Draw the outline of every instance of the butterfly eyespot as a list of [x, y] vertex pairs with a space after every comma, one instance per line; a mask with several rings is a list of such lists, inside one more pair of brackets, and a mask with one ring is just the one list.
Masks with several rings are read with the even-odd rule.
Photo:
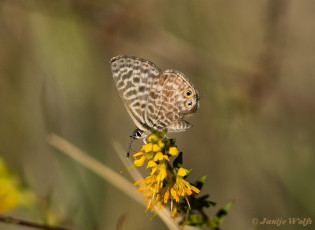
[[193, 96], [193, 93], [191, 89], [186, 89], [184, 92], [184, 97], [189, 98]]
[[189, 108], [193, 105], [193, 102], [191, 101], [189, 101], [185, 103], [185, 105], [188, 109]]

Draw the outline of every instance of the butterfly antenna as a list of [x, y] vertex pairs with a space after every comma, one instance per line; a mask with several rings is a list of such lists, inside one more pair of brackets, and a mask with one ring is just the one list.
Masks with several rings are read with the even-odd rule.
[[129, 140], [128, 145], [127, 158], [129, 158], [130, 154], [131, 146], [133, 141], [136, 139], [134, 135], [131, 135]]

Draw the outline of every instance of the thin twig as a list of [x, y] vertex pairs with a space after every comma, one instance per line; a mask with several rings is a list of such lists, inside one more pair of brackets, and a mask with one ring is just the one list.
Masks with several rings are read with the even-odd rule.
[[22, 226], [27, 227], [38, 229], [49, 230], [71, 230], [68, 228], [61, 227], [55, 226], [50, 226], [43, 224], [36, 223], [28, 221], [15, 218], [8, 216], [0, 216], [0, 222], [2, 222], [8, 224], [13, 224]]

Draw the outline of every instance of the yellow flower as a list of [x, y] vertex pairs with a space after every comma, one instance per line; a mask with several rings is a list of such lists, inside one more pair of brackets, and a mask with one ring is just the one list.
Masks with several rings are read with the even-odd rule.
[[188, 171], [188, 170], [181, 167], [181, 169], [180, 167], [177, 173], [177, 176], [182, 177], [186, 175]]
[[142, 193], [145, 202], [148, 201], [146, 210], [154, 211], [154, 207], [158, 210], [165, 207], [169, 200], [171, 201], [171, 213], [172, 217], [177, 217], [181, 211], [181, 206], [180, 199], [183, 198], [188, 201], [187, 197], [194, 192], [199, 194], [199, 189], [191, 185], [187, 181], [183, 179], [190, 172], [186, 169], [182, 168], [173, 168], [169, 163], [169, 157], [178, 155], [179, 151], [174, 145], [176, 141], [161, 137], [166, 134], [157, 134], [153, 133], [147, 138], [148, 144], [143, 145], [140, 151], [133, 155], [134, 159], [134, 166], [141, 166], [146, 163], [146, 168], [150, 170], [150, 174], [144, 179], [140, 180], [135, 183], [138, 187], [137, 191]]
[[160, 161], [164, 159], [163, 154], [162, 152], [158, 152], [154, 157], [154, 161]]
[[[168, 160], [169, 161], [168, 157], [162, 153], [162, 147], [160, 146], [164, 146], [163, 139], [158, 137], [156, 134], [151, 134], [148, 138], [149, 143], [142, 146], [141, 150], [132, 156], [135, 158], [134, 163], [135, 166], [139, 167], [143, 165], [144, 163], [149, 161], [152, 159], [154, 159], [154, 161], [160, 161], [164, 159]], [[152, 166], [147, 165], [147, 169], [148, 168]]]
[[134, 154], [133, 155], [134, 158], [144, 155], [144, 152], [138, 151], [140, 152], [138, 152]]
[[153, 160], [156, 161], [161, 161], [165, 159], [165, 160], [169, 161], [169, 160], [168, 156], [163, 154], [162, 152], [157, 152], [159, 153], [156, 153]]
[[[150, 174], [150, 175], [154, 175], [156, 178], [158, 182], [163, 182], [163, 181], [166, 177], [167, 176], [166, 165], [164, 164], [158, 164], [154, 167], [153, 166]], [[162, 183], [161, 186], [163, 185]]]
[[179, 198], [182, 197], [186, 197], [192, 194], [193, 192], [198, 193], [201, 191], [197, 188], [191, 185], [187, 181], [183, 179], [183, 175], [184, 177], [187, 173], [189, 171], [183, 168], [180, 168], [177, 173], [176, 177], [176, 181], [174, 185], [171, 190], [171, 194], [172, 198], [173, 199], [177, 202], [179, 202]]
[[142, 152], [138, 152], [132, 156], [135, 158], [134, 163], [134, 165], [138, 167], [143, 165], [147, 159], [144, 153]]
[[139, 185], [138, 189], [137, 190], [138, 192], [142, 192], [143, 196], [145, 197], [144, 201], [146, 201], [152, 197], [152, 196], [155, 192], [157, 185], [156, 187], [157, 182], [156, 178], [153, 176], [149, 176], [144, 179], [138, 181], [133, 184], [135, 185]]
[[141, 149], [143, 151], [147, 153], [152, 151], [153, 149], [153, 144], [152, 143], [148, 143], [148, 144], [143, 145]]
[[147, 139], [148, 142], [151, 143], [156, 143], [159, 139], [159, 137], [155, 134], [150, 134]]
[[167, 190], [164, 194], [163, 198], [163, 202], [166, 204], [168, 202], [169, 196], [169, 191]]
[[147, 168], [151, 168], [157, 166], [157, 162], [156, 164], [154, 160], [150, 160], [147, 165]]
[[178, 153], [178, 149], [175, 147], [171, 147], [170, 146], [169, 151], [168, 153], [173, 156], [176, 156]]
[[169, 161], [169, 157], [167, 155], [163, 155], [163, 156], [165, 160]]
[[0, 214], [11, 210], [19, 206], [31, 206], [34, 204], [35, 198], [34, 194], [29, 190], [22, 187], [20, 181], [15, 176], [11, 175], [7, 168], [6, 167], [3, 160], [0, 157]]
[[12, 178], [6, 177], [8, 178], [0, 178], [0, 214], [13, 209], [17, 207], [18, 206], [19, 198], [19, 192], [17, 189], [16, 181]]
[[160, 148], [164, 148], [165, 144], [164, 143], [161, 139], [159, 139], [158, 144]]
[[154, 144], [152, 150], [153, 148], [153, 152], [157, 152], [161, 151], [161, 149], [159, 145], [158, 144]]

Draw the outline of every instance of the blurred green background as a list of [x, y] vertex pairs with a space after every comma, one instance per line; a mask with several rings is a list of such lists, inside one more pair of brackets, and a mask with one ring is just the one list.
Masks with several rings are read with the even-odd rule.
[[[138, 56], [152, 61], [162, 69], [176, 69], [188, 76], [202, 96], [198, 113], [189, 121], [195, 126], [187, 132], [169, 135], [176, 138], [179, 149], [184, 152], [184, 167], [193, 169], [190, 179], [194, 180], [203, 175], [209, 175], [202, 193], [209, 193], [219, 208], [233, 199], [234, 204], [223, 225], [224, 229], [253, 229], [252, 218], [315, 217], [315, 186], [314, 182], [315, 166], [315, 105], [314, 101], [315, 73], [315, 13], [315, 3], [311, 1], [267, 0], [241, 0], [237, 1], [217, 0], [174, 1], [128, 0], [111, 1], [65, 0], [52, 1], [44, 0], [1, 0], [0, 5], [0, 153], [12, 171], [19, 173], [30, 188], [43, 200], [50, 196], [53, 215], [67, 226], [75, 226], [82, 229], [115, 229], [120, 216], [126, 213], [127, 229], [165, 229], [165, 225], [157, 218], [150, 221], [150, 213], [144, 213], [144, 207], [127, 197], [123, 193], [48, 145], [46, 141], [46, 133], [55, 132], [118, 172], [124, 168], [112, 146], [113, 141], [118, 141], [125, 147], [134, 126], [119, 98], [113, 83], [109, 64], [110, 58], [119, 54]], [[16, 210], [9, 215], [39, 222], [40, 211]], [[298, 225], [273, 226], [261, 225], [257, 229], [306, 229]], [[0, 223], [0, 230], [13, 230], [22, 228]], [[212, 208], [208, 213], [213, 214], [218, 209]]]

